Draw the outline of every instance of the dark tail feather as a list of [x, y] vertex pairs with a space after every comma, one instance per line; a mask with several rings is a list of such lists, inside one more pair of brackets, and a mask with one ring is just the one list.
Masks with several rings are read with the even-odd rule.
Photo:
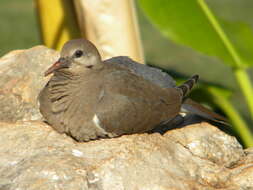
[[176, 88], [180, 90], [182, 94], [182, 98], [184, 98], [190, 91], [194, 85], [198, 81], [199, 77], [200, 76], [196, 75], [193, 76], [188, 80], [181, 85]]
[[181, 109], [181, 113], [185, 113], [194, 114], [206, 119], [209, 120], [226, 125], [226, 126], [230, 126], [227, 119], [224, 117], [212, 111], [198, 103], [188, 98], [183, 102]]

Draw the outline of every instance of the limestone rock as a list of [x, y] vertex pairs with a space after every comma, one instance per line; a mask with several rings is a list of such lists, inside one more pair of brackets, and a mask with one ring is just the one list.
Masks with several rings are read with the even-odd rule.
[[38, 93], [45, 84], [47, 82], [48, 78], [43, 77], [45, 70], [59, 57], [58, 52], [47, 48], [43, 46], [38, 46], [33, 48], [26, 50], [13, 51], [6, 55], [0, 59], [0, 73], [1, 77], [0, 84], [0, 120], [10, 122], [8, 121], [27, 120], [35, 120], [41, 118], [41, 114], [39, 113], [37, 99]]
[[16, 189], [23, 190], [43, 189], [48, 190], [60, 189], [91, 190], [118, 190], [122, 189], [131, 190], [135, 189], [156, 190], [154, 189], [165, 190], [171, 189], [182, 190], [190, 189], [199, 190], [205, 189], [210, 190], [218, 189], [229, 190], [253, 189], [253, 149], [243, 150], [241, 146], [234, 137], [229, 136], [218, 129], [206, 123], [197, 124], [169, 131], [162, 136], [158, 133], [150, 134], [144, 134], [128, 135], [118, 138], [93, 141], [86, 143], [77, 143], [69, 137], [65, 135], [59, 134], [47, 125], [41, 122], [21, 122], [14, 124], [0, 123], [0, 143], [5, 146], [0, 146], [0, 190], [12, 190]]

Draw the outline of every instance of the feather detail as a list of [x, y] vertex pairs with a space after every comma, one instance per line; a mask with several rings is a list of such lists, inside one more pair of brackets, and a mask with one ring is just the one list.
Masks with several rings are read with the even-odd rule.
[[74, 96], [72, 95], [78, 92], [78, 85], [77, 79], [80, 77], [76, 77], [74, 81], [73, 78], [73, 76], [69, 77], [71, 76], [66, 75], [66, 73], [57, 72], [57, 74], [53, 76], [51, 80], [50, 81], [48, 88], [49, 88], [49, 97], [52, 103], [51, 109], [52, 107], [52, 112], [57, 113], [63, 112], [67, 110], [71, 103]]

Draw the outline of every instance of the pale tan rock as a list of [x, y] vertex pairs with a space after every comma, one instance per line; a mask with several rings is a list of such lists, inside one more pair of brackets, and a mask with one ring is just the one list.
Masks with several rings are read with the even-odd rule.
[[238, 189], [253, 189], [253, 176], [252, 172], [253, 164], [253, 149], [244, 150], [234, 137], [228, 135], [216, 128], [206, 123], [197, 124], [169, 131], [162, 136], [158, 133], [150, 134], [144, 134], [128, 135], [118, 138], [93, 141], [86, 143], [77, 143], [69, 137], [55, 132], [52, 128], [41, 122], [21, 122], [16, 124], [0, 123], [0, 164], [0, 189], [9, 190], [17, 189], [21, 190], [44, 189], [50, 190], [59, 189], [68, 189], [117, 190], [121, 189], [130, 190], [157, 190], [155, 189], [164, 190], [172, 189], [181, 190], [190, 189], [199, 190], [206, 189], [210, 190], [219, 189], [227, 190]]
[[58, 59], [59, 53], [53, 50], [47, 48], [43, 46], [37, 46], [27, 50], [23, 50], [13, 51], [9, 53], [0, 59], [0, 73], [1, 77], [0, 84], [0, 120], [8, 122], [10, 121], [25, 120], [35, 120], [41, 118], [41, 114], [39, 113], [38, 106], [37, 97], [40, 90], [45, 84], [47, 82], [48, 78], [43, 77], [45, 71], [54, 61]]

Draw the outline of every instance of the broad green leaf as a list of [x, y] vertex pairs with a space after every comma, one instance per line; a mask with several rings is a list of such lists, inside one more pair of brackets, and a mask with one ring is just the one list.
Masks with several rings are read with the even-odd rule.
[[[242, 56], [241, 49], [236, 49], [235, 46], [225, 31], [219, 23], [217, 19], [208, 7], [204, 0], [181, 0], [177, 1], [173, 0], [139, 0], [139, 3], [142, 9], [152, 22], [155, 25], [159, 28], [162, 33], [170, 39], [180, 44], [188, 46], [210, 56], [214, 56], [223, 60], [227, 64], [234, 67], [240, 67], [244, 64], [250, 63], [241, 57]], [[247, 32], [249, 35], [249, 30]]]
[[227, 21], [220, 19], [221, 26], [223, 26], [224, 30], [229, 38], [237, 48], [241, 55], [247, 63], [247, 65], [253, 65], [253, 33], [251, 28], [250, 25], [242, 22], [235, 22]]

